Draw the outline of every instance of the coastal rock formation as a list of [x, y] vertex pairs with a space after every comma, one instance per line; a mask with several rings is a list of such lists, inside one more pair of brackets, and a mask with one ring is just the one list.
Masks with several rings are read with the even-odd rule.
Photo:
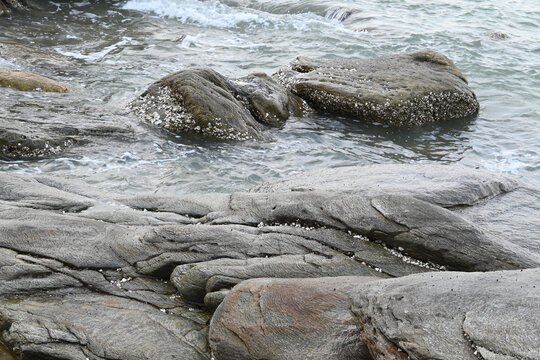
[[476, 114], [480, 108], [474, 93], [467, 84], [465, 77], [448, 58], [434, 51], [424, 50], [414, 52], [369, 59], [314, 59], [299, 57], [273, 76], [277, 80], [315, 109], [361, 120], [399, 126], [414, 126], [436, 121], [447, 121], [468, 117]]
[[165, 77], [152, 85], [136, 100], [132, 103], [132, 108], [138, 116], [148, 122], [161, 127], [176, 134], [190, 133], [221, 140], [262, 140], [266, 138], [263, 124], [281, 127], [290, 116], [300, 116], [303, 112], [303, 102], [269, 77], [263, 74], [256, 74], [235, 80], [230, 80], [209, 68], [195, 68], [181, 71]]
[[22, 91], [37, 90], [48, 92], [59, 92], [61, 93], [69, 91], [67, 87], [55, 81], [42, 76], [18, 70], [4, 69], [0, 69], [0, 86], [8, 86]]
[[[91, 189], [86, 184], [45, 176], [25, 176], [0, 173], [0, 339], [18, 358], [85, 359], [131, 359], [172, 358], [210, 359], [207, 339], [208, 309], [215, 309], [238, 283], [255, 278], [315, 278], [346, 275], [384, 279], [422, 273], [428, 277], [446, 269], [470, 271], [535, 268], [540, 266], [539, 192], [510, 177], [454, 166], [378, 165], [374, 166], [321, 170], [259, 186], [251, 192], [224, 194], [157, 195], [120, 196]], [[320, 323], [333, 320], [340, 335], [320, 351], [328, 355], [340, 339], [351, 339], [352, 318], [337, 307], [315, 319]], [[321, 305], [342, 304], [348, 288], [340, 286], [340, 293], [327, 297], [324, 293], [330, 284], [314, 279], [312, 283]], [[349, 354], [361, 344], [352, 340], [339, 354]], [[324, 338], [326, 330], [311, 328], [311, 333]], [[294, 349], [290, 338], [282, 349]], [[307, 305], [311, 289], [303, 291]], [[229, 350], [219, 347], [224, 355]]]
[[378, 278], [362, 277], [326, 277], [314, 279], [256, 279], [243, 282], [235, 287], [213, 316], [210, 327], [209, 341], [215, 358], [219, 360], [238, 360], [259, 359], [274, 360], [289, 359], [293, 360], [314, 359], [339, 360], [370, 359], [368, 350], [362, 342], [352, 313], [349, 308], [350, 294], [358, 285], [376, 280]]
[[133, 137], [133, 131], [122, 116], [110, 112], [105, 114], [99, 109], [89, 106], [82, 106], [75, 108], [69, 103], [69, 99], [60, 99], [56, 97], [51, 101], [36, 99], [21, 99], [8, 96], [2, 100], [4, 105], [0, 109], [0, 160], [23, 160], [47, 158], [61, 155], [68, 149], [75, 145], [80, 145], [102, 141], [110, 141], [114, 139], [125, 140]]
[[28, 9], [28, 4], [26, 0], [0, 0], [0, 16], [6, 14], [10, 13], [13, 10], [23, 10]]
[[540, 350], [537, 345], [540, 340], [540, 268], [520, 271], [506, 271], [482, 273], [464, 273], [446, 272], [413, 275], [396, 279], [378, 280], [370, 278], [348, 277], [309, 279], [257, 279], [244, 282], [234, 288], [215, 313], [210, 326], [210, 344], [216, 360], [249, 359], [356, 359], [360, 360], [411, 359], [454, 359], [467, 360], [536, 359], [540, 357]]

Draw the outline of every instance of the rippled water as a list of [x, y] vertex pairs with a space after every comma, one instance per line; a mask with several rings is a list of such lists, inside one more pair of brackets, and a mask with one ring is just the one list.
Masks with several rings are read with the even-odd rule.
[[[26, 47], [0, 59], [0, 66], [34, 71], [70, 85], [73, 90], [62, 98], [75, 113], [82, 105], [93, 105], [104, 111], [117, 112], [154, 81], [172, 72], [196, 65], [209, 66], [226, 75], [235, 77], [256, 71], [271, 73], [297, 56], [365, 58], [427, 48], [439, 51], [451, 58], [467, 77], [481, 104], [478, 118], [466, 121], [430, 125], [413, 129], [399, 129], [322, 115], [289, 121], [283, 130], [272, 130], [275, 141], [261, 144], [213, 144], [173, 136], [130, 120], [139, 140], [113, 143], [102, 142], [69, 150], [59, 159], [22, 162], [0, 162], [1, 170], [23, 173], [46, 173], [71, 178], [81, 178], [106, 190], [138, 192], [176, 192], [244, 190], [257, 183], [318, 167], [379, 163], [459, 163], [469, 166], [516, 174], [528, 182], [540, 185], [540, 5], [537, 0], [495, 1], [375, 0], [367, 2], [353, 1], [169, 0], [87, 1], [41, 1], [42, 9], [0, 19], [0, 42]], [[0, 88], [0, 102], [26, 101], [59, 102], [57, 94], [26, 93]], [[503, 40], [493, 32], [507, 35]]]

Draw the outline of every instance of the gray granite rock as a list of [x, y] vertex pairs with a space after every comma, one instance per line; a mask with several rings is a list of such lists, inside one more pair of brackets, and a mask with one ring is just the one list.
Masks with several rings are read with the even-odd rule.
[[360, 339], [354, 317], [349, 309], [349, 293], [359, 284], [376, 280], [378, 278], [360, 277], [333, 277], [312, 279], [256, 279], [243, 282], [236, 286], [226, 298], [215, 313], [210, 326], [209, 342], [216, 360], [253, 360], [257, 359], [274, 360], [288, 359], [295, 360], [315, 359], [334, 360], [370, 359], [369, 352]]
[[[1, 341], [20, 358], [78, 359], [82, 356], [99, 359], [147, 359], [149, 353], [170, 349], [172, 358], [190, 350], [209, 359], [209, 351], [201, 345], [209, 315], [204, 308], [215, 309], [235, 285], [251, 278], [315, 278], [346, 275], [377, 277], [385, 279], [419, 273], [436, 273], [443, 269], [476, 271], [539, 267], [538, 192], [509, 177], [453, 166], [380, 165], [376, 166], [323, 170], [260, 186], [251, 192], [227, 194], [154, 195], [122, 196], [95, 191], [84, 183], [44, 176], [28, 176], [0, 173], [0, 303]], [[159, 320], [172, 325], [170, 339], [185, 337], [184, 345], [166, 347], [156, 339], [140, 344], [142, 332], [127, 332], [125, 320], [141, 318], [146, 310], [162, 314]], [[85, 309], [103, 322], [90, 321], [78, 330], [77, 339], [54, 335], [65, 323], [80, 326], [78, 308]], [[125, 315], [120, 322], [112, 315], [117, 307], [108, 303], [110, 298], [117, 302]], [[123, 334], [121, 346], [117, 341], [105, 342], [115, 332]], [[60, 315], [38, 306], [45, 302]], [[158, 328], [149, 324], [149, 333]]]
[[374, 360], [393, 359], [447, 359], [451, 360], [482, 359], [488, 360], [511, 359], [540, 359], [540, 269], [481, 273], [437, 273], [414, 275], [402, 278], [375, 282], [357, 287], [352, 296], [352, 310], [357, 320], [362, 340], [368, 347]]
[[443, 272], [412, 275], [395, 279], [383, 279], [356, 277], [344, 277], [309, 279], [258, 279], [245, 281], [234, 287], [216, 311], [210, 325], [210, 345], [217, 360], [246, 359], [338, 359], [395, 360], [416, 359], [483, 360], [540, 359], [540, 290], [540, 269], [534, 269], [480, 273]]
[[474, 93], [467, 84], [465, 77], [447, 57], [434, 51], [425, 50], [370, 59], [314, 59], [299, 57], [281, 69], [273, 76], [280, 82], [315, 109], [361, 120], [399, 126], [414, 126], [436, 121], [449, 121], [473, 116], [479, 111], [479, 105]]

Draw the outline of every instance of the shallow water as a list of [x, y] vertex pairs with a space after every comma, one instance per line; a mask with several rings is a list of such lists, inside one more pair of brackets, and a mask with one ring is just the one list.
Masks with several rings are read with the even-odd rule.
[[[458, 163], [468, 166], [515, 174], [527, 182], [540, 186], [540, 144], [537, 131], [540, 120], [540, 5], [535, 1], [444, 1], [396, 0], [354, 1], [170, 0], [85, 1], [78, 2], [62, 1], [40, 1], [43, 9], [0, 19], [0, 43], [25, 47], [0, 57], [0, 66], [34, 71], [70, 85], [73, 91], [64, 97], [75, 114], [81, 106], [91, 105], [104, 111], [117, 112], [155, 80], [189, 66], [209, 66], [226, 75], [234, 77], [257, 71], [272, 73], [296, 56], [364, 58], [429, 48], [443, 53], [452, 59], [468, 79], [482, 106], [476, 119], [441, 124], [431, 124], [417, 129], [399, 129], [322, 115], [290, 120], [284, 129], [271, 131], [275, 141], [261, 144], [212, 144], [174, 136], [129, 119], [140, 140], [114, 143], [101, 142], [69, 150], [59, 159], [0, 163], [0, 170], [20, 173], [44, 173], [70, 178], [80, 178], [108, 191], [121, 192], [179, 192], [244, 190], [262, 181], [280, 178], [312, 168], [379, 163]], [[58, 94], [26, 93], [0, 87], [0, 103], [36, 101], [46, 103], [58, 101]], [[507, 39], [497, 39], [492, 32], [507, 34]], [[60, 120], [69, 122], [69, 116], [58, 115]]]

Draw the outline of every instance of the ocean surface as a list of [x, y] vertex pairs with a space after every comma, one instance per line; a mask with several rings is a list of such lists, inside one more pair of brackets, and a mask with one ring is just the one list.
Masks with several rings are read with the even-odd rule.
[[0, 103], [46, 104], [63, 103], [57, 121], [69, 121], [88, 105], [105, 113], [122, 112], [130, 101], [141, 93], [153, 82], [170, 73], [194, 66], [208, 66], [227, 76], [236, 77], [259, 71], [271, 74], [297, 56], [333, 58], [365, 58], [424, 49], [433, 49], [451, 58], [468, 79], [481, 104], [480, 113], [476, 119], [404, 129], [323, 115], [290, 120], [283, 130], [271, 130], [274, 141], [266, 143], [211, 143], [168, 134], [132, 119], [130, 125], [135, 131], [136, 139], [128, 141], [102, 141], [70, 149], [59, 158], [35, 161], [0, 161], [0, 170], [26, 174], [46, 174], [83, 180], [112, 193], [139, 192], [171, 193], [243, 191], [260, 182], [284, 177], [314, 168], [382, 163], [458, 163], [470, 167], [514, 174], [529, 183], [540, 186], [540, 0], [373, 0], [369, 1], [263, 0], [147, 0], [110, 1], [38, 1], [42, 9], [0, 18], [0, 43], [23, 46], [26, 50], [2, 55], [0, 67], [15, 68], [39, 73], [69, 85], [73, 90], [67, 94], [28, 93], [0, 87]]

